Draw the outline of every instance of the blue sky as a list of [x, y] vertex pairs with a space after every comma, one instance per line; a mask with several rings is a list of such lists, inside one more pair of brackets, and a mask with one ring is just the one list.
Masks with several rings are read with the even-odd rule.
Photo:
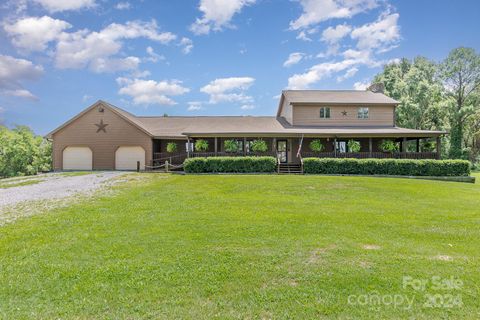
[[472, 47], [479, 51], [480, 1], [296, 0], [194, 0], [171, 1], [149, 0], [137, 1], [77, 0], [8, 0], [0, 5], [0, 119], [5, 125], [26, 124], [40, 134], [46, 133], [97, 100], [103, 99], [138, 115], [275, 115], [280, 91], [287, 88], [336, 89], [363, 89], [384, 64], [402, 57], [411, 58], [420, 55], [439, 61], [458, 45]]

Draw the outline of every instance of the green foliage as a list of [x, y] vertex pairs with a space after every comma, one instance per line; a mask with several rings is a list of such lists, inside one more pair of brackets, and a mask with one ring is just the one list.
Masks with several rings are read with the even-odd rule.
[[465, 126], [468, 117], [474, 114], [476, 110], [479, 110], [478, 92], [480, 81], [480, 56], [471, 48], [460, 47], [451, 51], [440, 67], [440, 75], [445, 84], [446, 92], [450, 100], [449, 117], [451, 130], [450, 135], [451, 139], [449, 156], [452, 158], [460, 158], [464, 157], [464, 134]]
[[0, 127], [0, 177], [9, 177], [21, 175], [34, 175], [41, 171], [51, 171], [51, 160], [52, 148], [51, 143], [40, 136], [35, 136], [33, 132], [27, 127], [23, 126], [18, 126], [11, 130], [5, 127]]
[[185, 160], [184, 167], [185, 172], [190, 173], [271, 173], [275, 171], [277, 162], [274, 157], [209, 157], [205, 158], [190, 158]]
[[361, 148], [360, 142], [355, 140], [349, 140], [348, 143], [348, 151], [353, 153], [360, 152]]
[[209, 146], [208, 141], [203, 139], [200, 139], [195, 141], [195, 151], [202, 152], [203, 152], [207, 151]]
[[382, 140], [382, 142], [380, 146], [380, 149], [385, 152], [394, 152], [398, 151], [398, 145], [393, 140], [385, 139], [386, 140]]
[[251, 143], [251, 150], [254, 152], [261, 152], [259, 153], [265, 152], [268, 150], [268, 146], [266, 142], [265, 141], [261, 139], [256, 139], [258, 140], [253, 140]]
[[314, 152], [322, 152], [324, 150], [324, 146], [321, 141], [320, 139], [314, 139], [316, 140], [312, 140], [309, 145], [310, 150]]
[[447, 115], [442, 98], [443, 87], [441, 82], [437, 76], [437, 66], [434, 62], [422, 57], [417, 57], [413, 61], [406, 59], [401, 59], [399, 62], [387, 64], [382, 72], [375, 77], [374, 82], [384, 84], [386, 94], [400, 102], [396, 110], [396, 122], [398, 126], [416, 129], [433, 130], [437, 130], [444, 129], [445, 119]]
[[169, 142], [167, 145], [166, 149], [168, 153], [172, 153], [176, 152], [178, 148], [177, 147], [177, 143], [173, 142]]
[[224, 143], [224, 148], [226, 152], [234, 153], [239, 151], [239, 146], [237, 141], [233, 139], [229, 140], [225, 140]]
[[470, 162], [462, 160], [419, 160], [397, 159], [359, 159], [311, 158], [306, 158], [303, 160], [305, 173], [310, 174], [348, 174], [371, 175], [398, 175], [421, 176], [468, 176], [470, 173]]

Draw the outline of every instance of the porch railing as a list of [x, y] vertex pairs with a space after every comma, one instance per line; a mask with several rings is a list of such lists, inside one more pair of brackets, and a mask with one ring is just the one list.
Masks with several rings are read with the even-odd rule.
[[[310, 157], [319, 158], [355, 158], [359, 159], [374, 158], [413, 159], [437, 159], [437, 152], [397, 152], [393, 153], [379, 152], [360, 152], [354, 153], [346, 152], [348, 153], [334, 152], [301, 152], [301, 158], [306, 158]], [[190, 157], [194, 158], [199, 157], [234, 156], [238, 157], [246, 155], [249, 156], [270, 156], [277, 157], [276, 152], [270, 152], [260, 153], [248, 152], [245, 154], [242, 152], [230, 153], [232, 152], [192, 152], [188, 155], [186, 152], [178, 153], [170, 153], [164, 152], [162, 153], [154, 153], [153, 166], [164, 164], [166, 160], [171, 164], [177, 165], [183, 163], [186, 158]]]
[[410, 159], [437, 159], [437, 152], [396, 152], [392, 153], [386, 152], [355, 152], [357, 153], [349, 152], [344, 153], [342, 152], [319, 152], [321, 153], [313, 152], [301, 152], [302, 158], [310, 157], [319, 158], [355, 158], [360, 159], [373, 158], [377, 158]]

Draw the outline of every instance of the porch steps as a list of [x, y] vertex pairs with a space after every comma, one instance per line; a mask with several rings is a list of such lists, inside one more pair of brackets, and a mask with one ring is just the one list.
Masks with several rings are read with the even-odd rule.
[[282, 163], [278, 164], [277, 172], [280, 174], [303, 174], [302, 166], [300, 164], [288, 163]]

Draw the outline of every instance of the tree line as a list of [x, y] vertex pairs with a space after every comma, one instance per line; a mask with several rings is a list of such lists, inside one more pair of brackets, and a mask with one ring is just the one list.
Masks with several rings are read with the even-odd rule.
[[37, 173], [51, 170], [52, 152], [52, 147], [51, 143], [42, 137], [34, 134], [32, 130], [25, 126], [18, 126], [12, 129], [0, 125], [0, 177], [9, 177], [23, 175], [32, 175]]
[[373, 83], [383, 83], [387, 95], [401, 102], [396, 110], [396, 121], [398, 126], [415, 129], [432, 130], [445, 130], [450, 133], [444, 138], [443, 158], [462, 159], [467, 159], [474, 163], [478, 163], [480, 159], [480, 55], [472, 48], [460, 47], [452, 50], [444, 60], [438, 63], [423, 57], [417, 57], [412, 60], [404, 58], [384, 66], [383, 71], [375, 76]]

